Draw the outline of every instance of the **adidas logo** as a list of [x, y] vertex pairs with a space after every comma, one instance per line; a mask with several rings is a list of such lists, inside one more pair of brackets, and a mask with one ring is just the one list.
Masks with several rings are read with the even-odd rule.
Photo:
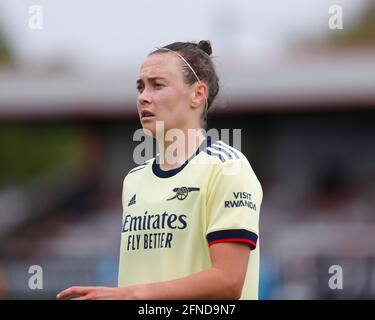
[[132, 198], [130, 200], [128, 204], [128, 207], [135, 204], [136, 202], [136, 194], [134, 194]]

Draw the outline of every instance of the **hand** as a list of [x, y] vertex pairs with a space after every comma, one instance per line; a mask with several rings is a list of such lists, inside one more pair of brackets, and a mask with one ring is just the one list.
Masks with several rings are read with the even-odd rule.
[[71, 297], [69, 298], [76, 297], [71, 300], [131, 300], [136, 299], [135, 292], [136, 294], [136, 286], [122, 287], [89, 287], [91, 286], [84, 287], [74, 286], [60, 292], [56, 297], [61, 300]]

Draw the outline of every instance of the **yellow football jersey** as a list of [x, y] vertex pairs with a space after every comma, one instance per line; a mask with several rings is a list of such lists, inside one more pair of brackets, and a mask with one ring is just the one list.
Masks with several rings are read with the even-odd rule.
[[118, 286], [126, 286], [178, 279], [211, 268], [209, 246], [222, 242], [245, 242], [251, 247], [251, 251], [245, 281], [240, 299], [258, 299], [259, 273], [259, 213], [263, 195], [261, 186], [246, 157], [238, 150], [219, 140], [216, 141], [206, 138], [194, 155], [178, 168], [166, 171], [160, 169], [158, 156], [131, 170], [124, 179], [122, 200], [123, 212]]

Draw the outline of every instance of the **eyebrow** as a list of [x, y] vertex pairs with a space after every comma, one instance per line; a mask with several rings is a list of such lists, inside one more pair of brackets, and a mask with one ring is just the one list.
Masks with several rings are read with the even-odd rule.
[[[167, 80], [163, 77], [157, 76], [155, 77], [151, 77], [145, 78], [149, 81], [154, 81], [158, 79], [165, 80]], [[142, 84], [143, 82], [143, 80], [142, 79], [138, 79], [136, 82], [136, 84]]]

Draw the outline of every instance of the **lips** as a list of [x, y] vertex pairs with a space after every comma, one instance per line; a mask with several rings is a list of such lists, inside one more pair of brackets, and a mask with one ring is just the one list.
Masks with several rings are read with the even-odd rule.
[[141, 115], [142, 119], [154, 117], [154, 115], [151, 111], [147, 110], [143, 110], [142, 112], [141, 110]]

